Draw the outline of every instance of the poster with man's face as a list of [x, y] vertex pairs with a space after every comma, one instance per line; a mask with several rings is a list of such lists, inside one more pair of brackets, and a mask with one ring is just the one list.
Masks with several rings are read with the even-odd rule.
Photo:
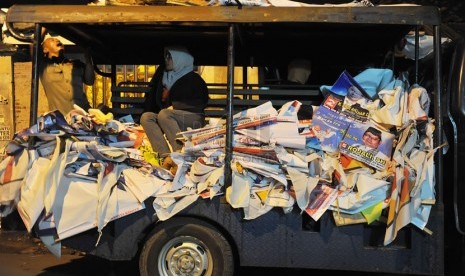
[[378, 102], [374, 102], [368, 98], [364, 97], [363, 93], [354, 85], [353, 85], [348, 88], [347, 96], [346, 94], [342, 105], [342, 109], [341, 113], [356, 121], [365, 122], [369, 119], [370, 111], [376, 110], [378, 106]]
[[384, 170], [391, 159], [392, 150], [394, 135], [390, 133], [377, 128], [370, 124], [364, 124], [356, 122], [352, 122], [339, 146], [340, 152], [379, 170]]

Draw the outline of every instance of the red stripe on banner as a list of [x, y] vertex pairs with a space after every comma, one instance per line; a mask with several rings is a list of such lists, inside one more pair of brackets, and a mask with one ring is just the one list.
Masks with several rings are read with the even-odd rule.
[[7, 166], [6, 166], [3, 179], [3, 183], [7, 183], [11, 181], [12, 179], [13, 172], [13, 168], [15, 160], [16, 159], [12, 156], [9, 156], [10, 159]]

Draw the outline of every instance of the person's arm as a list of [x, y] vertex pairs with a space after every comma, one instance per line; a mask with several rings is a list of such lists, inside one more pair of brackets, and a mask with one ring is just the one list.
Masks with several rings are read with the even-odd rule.
[[205, 105], [207, 105], [209, 100], [209, 95], [208, 88], [204, 80], [203, 82], [203, 90], [202, 95], [203, 93], [203, 98]]
[[161, 97], [162, 89], [161, 80], [163, 75], [164, 69], [164, 65], [159, 65], [161, 66], [158, 66], [148, 86], [148, 91], [145, 95], [144, 108], [144, 112], [148, 112], [148, 111], [157, 113], [163, 108], [163, 104], [161, 101]]
[[202, 101], [206, 107], [207, 103], [208, 105], [209, 95], [208, 88], [206, 83], [204, 79], [199, 75], [198, 75], [196, 87], [197, 87], [198, 91], [195, 91], [195, 93], [199, 93]]
[[91, 55], [90, 53], [90, 49], [87, 49], [85, 52], [85, 66], [83, 79], [85, 84], [88, 85], [93, 85], [95, 81], [95, 73]]

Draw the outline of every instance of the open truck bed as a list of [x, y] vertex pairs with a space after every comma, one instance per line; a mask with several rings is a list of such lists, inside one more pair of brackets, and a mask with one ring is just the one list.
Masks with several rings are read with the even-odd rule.
[[[314, 69], [313, 76], [318, 85], [333, 83], [341, 71], [385, 66], [386, 55], [405, 34], [419, 26], [430, 26], [434, 33], [434, 45], [437, 50], [440, 46], [440, 16], [437, 8], [417, 6], [389, 7], [306, 7], [293, 8], [257, 7], [110, 6], [106, 7], [61, 5], [27, 6], [16, 5], [10, 8], [7, 15], [7, 22], [31, 22], [36, 24], [36, 38], [40, 37], [40, 28], [45, 27], [84, 48], [91, 47], [95, 64], [161, 64], [163, 47], [170, 44], [183, 44], [188, 46], [199, 65], [228, 65], [228, 99], [234, 97], [233, 66], [281, 66], [295, 56], [310, 58]], [[274, 209], [265, 215], [253, 220], [244, 220], [242, 212], [231, 207], [222, 196], [207, 200], [199, 200], [169, 220], [160, 223], [152, 207], [153, 198], [146, 200], [147, 209], [111, 222], [105, 227], [97, 247], [93, 246], [99, 238], [99, 233], [93, 230], [65, 239], [62, 244], [113, 260], [128, 260], [139, 255], [141, 246], [155, 233], [162, 231], [174, 231], [182, 224], [206, 225], [221, 234], [230, 246], [229, 253], [237, 266], [286, 267], [434, 275], [444, 275], [447, 269], [445, 231], [446, 218], [443, 197], [443, 156], [439, 150], [435, 158], [437, 199], [427, 226], [433, 234], [429, 235], [413, 227], [405, 227], [391, 245], [383, 246], [385, 225], [372, 225], [360, 224], [337, 227], [328, 211], [315, 225], [311, 225], [296, 208], [289, 215]], [[443, 118], [441, 52], [436, 50], [433, 57], [435, 139], [437, 146], [443, 142]], [[32, 113], [31, 121], [36, 122], [38, 75], [34, 66]], [[232, 130], [230, 125], [227, 134], [226, 164], [231, 158], [231, 140]], [[225, 186], [231, 185], [231, 169], [225, 169]], [[232, 110], [232, 103], [228, 100], [226, 106]], [[448, 256], [455, 262], [458, 256]], [[232, 112], [226, 116], [231, 122]], [[39, 48], [36, 42], [36, 54]]]

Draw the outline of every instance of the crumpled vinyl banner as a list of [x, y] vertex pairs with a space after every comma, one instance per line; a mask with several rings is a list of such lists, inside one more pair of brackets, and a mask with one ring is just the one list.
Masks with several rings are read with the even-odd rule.
[[253, 186], [252, 179], [246, 175], [247, 173], [246, 171], [244, 176], [243, 174], [233, 170], [232, 179], [232, 184], [226, 190], [226, 201], [234, 208], [245, 208], [249, 206], [249, 199], [251, 187]]
[[40, 157], [34, 161], [25, 178], [21, 186], [21, 198], [18, 204], [18, 211], [28, 232], [31, 232], [32, 228], [44, 209], [45, 184], [48, 168], [51, 161], [46, 158]]
[[272, 117], [276, 117], [278, 113], [274, 107], [272, 105], [272, 101], [268, 101], [264, 103], [263, 104], [253, 108], [250, 108], [234, 114], [233, 119], [234, 121], [240, 118], [246, 118], [257, 117], [261, 115], [262, 114], [268, 114]]
[[80, 233], [93, 228], [97, 226], [97, 210], [99, 198], [98, 193], [98, 183], [92, 181], [88, 181], [80, 179], [75, 179], [63, 176], [60, 181], [58, 188], [57, 186], [56, 196], [53, 203], [52, 212], [54, 216], [58, 236], [60, 240]]
[[308, 162], [305, 161], [301, 159], [298, 155], [290, 153], [286, 150], [281, 147], [276, 149], [278, 157], [282, 164], [284, 164], [287, 166], [298, 168], [305, 169], [305, 171], [308, 171]]
[[224, 166], [221, 167], [216, 169], [212, 172], [210, 174], [206, 180], [207, 181], [198, 183], [197, 188], [197, 193], [201, 195], [202, 197], [207, 196], [211, 199], [215, 196], [221, 194], [222, 194], [222, 189], [224, 185]]
[[358, 174], [358, 178], [356, 182], [357, 192], [349, 191], [340, 195], [337, 200], [331, 204], [331, 210], [337, 210], [344, 213], [353, 214], [361, 212], [361, 211], [373, 206], [384, 200], [388, 197], [388, 192], [390, 188], [389, 182], [383, 180], [375, 179], [367, 175], [363, 174]]
[[279, 122], [272, 126], [271, 131], [270, 143], [280, 145], [286, 147], [298, 149], [304, 149], [306, 145], [306, 137], [299, 134], [298, 129], [298, 124], [295, 122]]
[[16, 208], [21, 195], [20, 191], [23, 180], [26, 175], [29, 168], [29, 164], [30, 160], [27, 149], [23, 151], [14, 156], [6, 156], [0, 164], [0, 218], [5, 217], [13, 212]]
[[28, 170], [29, 164], [28, 150], [24, 150], [18, 154], [14, 156], [7, 156], [1, 161], [0, 166], [0, 204], [5, 205], [11, 202], [11, 201], [18, 202], [20, 194], [20, 185], [23, 179], [26, 175]]
[[71, 139], [65, 140], [65, 149], [63, 153], [60, 153], [61, 144], [61, 140], [57, 138], [57, 145], [54, 152], [48, 169], [46, 178], [47, 180], [45, 186], [45, 194], [44, 203], [46, 214], [51, 213], [53, 203], [54, 203], [57, 192], [57, 187], [58, 187], [62, 177], [64, 176], [65, 169], [67, 165], [75, 162], [78, 159], [79, 153], [70, 151], [72, 143], [73, 143]]
[[190, 194], [192, 195], [187, 195], [181, 198], [167, 208], [162, 208], [156, 203], [158, 202], [157, 198], [154, 200], [153, 205], [154, 208], [158, 218], [162, 221], [166, 220], [170, 218], [184, 209], [188, 206], [192, 204], [199, 198], [199, 194]]
[[285, 103], [279, 110], [277, 117], [277, 120], [283, 122], [297, 122], [298, 120], [297, 114], [302, 104], [302, 103], [296, 100]]
[[430, 106], [430, 99], [426, 89], [418, 85], [412, 85], [409, 92], [408, 99], [408, 110], [409, 118], [413, 120], [427, 120], [429, 112]]
[[292, 167], [287, 167], [287, 171], [290, 177], [295, 192], [296, 200], [298, 207], [303, 211], [306, 209], [310, 202], [310, 196], [313, 190], [317, 185], [319, 180], [315, 177], [309, 177], [307, 173], [303, 173]]
[[249, 220], [254, 219], [265, 214], [270, 211], [274, 207], [265, 204], [270, 187], [251, 187], [249, 195], [249, 205], [243, 209], [244, 213], [244, 219]]
[[[107, 223], [118, 218], [128, 215], [145, 208], [144, 203], [138, 200], [133, 192], [126, 186], [124, 180], [126, 179], [122, 176], [122, 172], [133, 169], [125, 164], [108, 162], [101, 162], [101, 166], [104, 174], [99, 174], [98, 189], [98, 197], [99, 197], [97, 209], [97, 214], [98, 220], [97, 229], [100, 233]], [[151, 183], [139, 182], [139, 187], [149, 186]]]
[[122, 162], [129, 156], [124, 148], [108, 147], [110, 146], [99, 145], [97, 141], [79, 141], [72, 144], [72, 150], [78, 151], [82, 156], [82, 158], [86, 158], [90, 160], [97, 160], [117, 162]]
[[285, 212], [287, 212], [291, 211], [294, 205], [295, 201], [295, 200], [291, 195], [287, 189], [286, 191], [286, 186], [285, 186], [280, 183], [275, 183], [271, 188], [268, 194], [265, 204], [266, 204], [273, 207], [280, 207], [284, 208]]
[[193, 163], [190, 168], [190, 171], [188, 172], [188, 176], [191, 180], [193, 183], [205, 182], [206, 180], [212, 172], [218, 168], [218, 167], [213, 164], [209, 162], [208, 158], [202, 157], [198, 157]]
[[57, 239], [56, 232], [55, 223], [53, 215], [49, 215], [45, 216], [43, 212], [38, 220], [39, 220], [38, 227], [38, 235], [42, 242], [53, 255], [58, 258], [61, 258], [61, 241]]
[[147, 198], [156, 194], [166, 182], [166, 180], [161, 179], [151, 174], [144, 173], [134, 168], [128, 168], [121, 171], [124, 177], [124, 181], [126, 186], [134, 195], [140, 203], [144, 202]]
[[145, 204], [138, 201], [132, 192], [122, 183], [119, 182], [112, 186], [111, 192], [108, 196], [108, 200], [105, 201], [105, 205], [103, 208], [99, 208], [98, 215], [98, 231], [102, 232], [102, 230], [107, 224], [109, 222], [120, 218], [134, 213], [143, 209], [145, 209]]
[[406, 83], [396, 79], [393, 83], [393, 89], [385, 89], [379, 92], [378, 95], [385, 104], [380, 109], [373, 111], [371, 115], [371, 119], [377, 123], [389, 128], [393, 126], [400, 128], [408, 121], [407, 107], [408, 103], [408, 96], [406, 92]]
[[69, 125], [64, 116], [60, 111], [56, 110], [44, 114], [44, 115], [39, 117], [37, 121], [38, 121], [38, 131], [41, 132], [49, 132], [55, 130], [62, 130], [69, 134], [76, 135], [82, 133], [71, 126]]
[[182, 186], [180, 188], [174, 189], [175, 184], [170, 182], [165, 183], [155, 194], [155, 197], [175, 198], [179, 198], [190, 195], [195, 194], [197, 194], [197, 184], [194, 183], [188, 179], [183, 177], [184, 181]]

